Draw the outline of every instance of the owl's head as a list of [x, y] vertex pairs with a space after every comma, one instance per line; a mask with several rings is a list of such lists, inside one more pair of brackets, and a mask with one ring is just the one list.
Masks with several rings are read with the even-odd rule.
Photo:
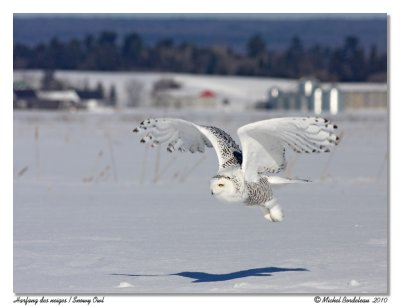
[[222, 201], [232, 202], [236, 202], [240, 201], [240, 199], [237, 191], [231, 177], [227, 176], [217, 175], [212, 178], [210, 184], [211, 194], [218, 199]]

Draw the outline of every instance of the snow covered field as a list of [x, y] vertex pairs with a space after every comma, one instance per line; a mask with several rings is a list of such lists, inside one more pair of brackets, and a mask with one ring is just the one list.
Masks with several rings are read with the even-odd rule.
[[333, 153], [316, 155], [288, 155], [289, 165], [286, 175], [312, 179], [313, 183], [286, 186], [275, 191], [285, 212], [285, 220], [278, 224], [267, 222], [258, 209], [218, 202], [209, 193], [209, 179], [217, 170], [216, 156], [211, 149], [205, 154], [172, 154], [143, 146], [131, 131], [142, 120], [150, 116], [174, 116], [223, 128], [237, 139], [235, 130], [245, 123], [283, 115], [259, 112], [232, 113], [198, 112], [165, 113], [151, 109], [138, 111], [99, 113], [14, 112], [14, 291], [18, 293], [237, 293], [279, 294], [284, 293], [388, 293], [388, 244], [387, 113], [364, 113], [342, 114], [332, 118], [343, 134], [343, 140]]

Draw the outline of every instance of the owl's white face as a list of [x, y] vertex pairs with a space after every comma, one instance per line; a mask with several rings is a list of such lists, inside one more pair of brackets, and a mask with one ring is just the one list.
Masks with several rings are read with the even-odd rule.
[[237, 193], [237, 192], [233, 183], [232, 180], [224, 177], [221, 177], [217, 178], [212, 178], [210, 184], [211, 194], [219, 200], [229, 202], [239, 202], [242, 200], [241, 199]]

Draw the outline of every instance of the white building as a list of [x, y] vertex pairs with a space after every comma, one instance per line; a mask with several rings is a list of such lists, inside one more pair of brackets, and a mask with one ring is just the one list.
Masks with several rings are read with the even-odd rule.
[[55, 109], [62, 109], [77, 108], [79, 105], [80, 99], [78, 95], [75, 90], [64, 90], [60, 91], [38, 91], [37, 96], [39, 100], [38, 108]]
[[387, 84], [375, 83], [321, 83], [314, 78], [304, 78], [299, 80], [297, 88], [293, 88], [285, 91], [277, 87], [273, 87], [269, 90], [267, 100], [265, 107], [270, 109], [289, 110], [300, 110], [304, 112], [313, 112], [316, 114], [327, 112], [333, 115], [346, 110], [365, 109], [383, 109], [387, 108]]

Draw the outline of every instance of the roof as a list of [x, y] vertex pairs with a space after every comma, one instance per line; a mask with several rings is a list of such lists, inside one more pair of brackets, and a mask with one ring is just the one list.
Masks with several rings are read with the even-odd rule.
[[37, 98], [36, 92], [34, 90], [30, 89], [16, 89], [18, 90], [14, 90], [14, 93], [17, 98], [22, 99], [33, 99]]
[[386, 92], [387, 90], [387, 84], [385, 83], [338, 83], [337, 85], [340, 90], [345, 91], [351, 91], [368, 92], [375, 91]]
[[200, 97], [205, 98], [214, 98], [216, 96], [214, 92], [210, 90], [205, 90], [200, 93]]
[[75, 90], [65, 90], [63, 91], [39, 91], [38, 93], [38, 97], [43, 100], [58, 101], [70, 101], [78, 103], [81, 100]]
[[102, 94], [99, 91], [95, 90], [76, 90], [76, 92], [80, 99], [85, 100], [95, 99], [98, 100], [102, 100], [103, 98]]

